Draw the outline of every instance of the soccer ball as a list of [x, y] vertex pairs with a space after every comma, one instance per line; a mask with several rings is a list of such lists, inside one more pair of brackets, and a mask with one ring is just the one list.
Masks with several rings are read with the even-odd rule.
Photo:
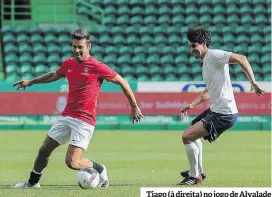
[[78, 185], [83, 189], [90, 189], [94, 188], [98, 186], [100, 180], [100, 176], [98, 172], [93, 168], [84, 168], [86, 169], [81, 169], [77, 175], [76, 178]]

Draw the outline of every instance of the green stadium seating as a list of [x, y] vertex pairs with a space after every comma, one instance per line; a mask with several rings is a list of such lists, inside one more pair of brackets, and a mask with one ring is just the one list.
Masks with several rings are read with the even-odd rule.
[[19, 80], [20, 79], [18, 75], [15, 73], [11, 73], [13, 74], [6, 75], [6, 81], [15, 82]]
[[20, 71], [22, 74], [27, 73], [32, 73], [33, 67], [30, 65], [32, 64], [26, 63], [22, 65]]
[[3, 43], [7, 43], [5, 44], [11, 43], [15, 43], [16, 41], [16, 39], [14, 35], [10, 34], [4, 34], [3, 37]]
[[[105, 12], [105, 27], [86, 26], [91, 35], [92, 45], [91, 55], [111, 66], [123, 75], [131, 79], [144, 80], [164, 80], [168, 81], [177, 80], [203, 80], [201, 74], [201, 62], [193, 57], [188, 49], [186, 33], [189, 27], [197, 22], [208, 27], [212, 34], [212, 43], [211, 48], [220, 48], [224, 50], [246, 55], [256, 74], [256, 78], [269, 81], [271, 77], [271, 31], [270, 2], [257, 0], [228, 0], [224, 1], [214, 0], [200, 0], [196, 1], [188, 0], [146, 0], [142, 1], [136, 0], [129, 1], [125, 0], [84, 0], [102, 8]], [[33, 76], [52, 70], [58, 69], [63, 61], [72, 55], [71, 40], [70, 35], [71, 29], [64, 27], [51, 27], [41, 28], [37, 26], [22, 26], [10, 27], [4, 25], [1, 30], [2, 36], [4, 66], [7, 79], [12, 80], [26, 75]], [[235, 80], [246, 80], [246, 76], [239, 67], [231, 67], [230, 72]], [[77, 7], [77, 13], [88, 13], [89, 9], [85, 7]], [[14, 75], [14, 66], [18, 67]]]
[[44, 74], [49, 71], [48, 70], [48, 69], [45, 65], [41, 64], [37, 64], [39, 65], [35, 66], [35, 71], [34, 71], [36, 75]]
[[146, 59], [145, 55], [143, 54], [137, 54], [133, 56], [132, 61], [133, 64], [144, 64]]
[[107, 64], [112, 64], [116, 63], [117, 59], [117, 55], [113, 54], [110, 54], [106, 55], [103, 59], [103, 61]]
[[[139, 48], [140, 47], [136, 47], [132, 48], [133, 47], [127, 46], [122, 46], [120, 47], [119, 48], [119, 55], [121, 56], [125, 54], [129, 54], [129, 55], [133, 53], [133, 49], [135, 49], [134, 50]], [[134, 53], [136, 54], [135, 50]]]
[[17, 48], [15, 44], [11, 43], [7, 43], [5, 47], [4, 48], [4, 54], [15, 53], [17, 53]]
[[10, 64], [6, 66], [6, 72], [8, 75], [14, 73], [18, 72], [17, 71], [17, 65], [15, 64]]
[[29, 41], [29, 39], [27, 35], [25, 34], [21, 34], [17, 36], [16, 40], [17, 44], [28, 43]]
[[7, 65], [12, 64], [14, 63], [15, 65], [18, 61], [18, 58], [16, 54], [14, 53], [10, 53], [8, 54], [4, 57], [5, 61], [5, 62]]

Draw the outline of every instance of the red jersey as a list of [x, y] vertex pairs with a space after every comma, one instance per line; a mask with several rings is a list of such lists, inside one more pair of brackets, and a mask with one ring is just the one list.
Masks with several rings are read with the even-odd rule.
[[62, 65], [56, 72], [59, 75], [65, 76], [68, 80], [69, 86], [69, 90], [66, 107], [62, 113], [62, 116], [68, 116], [79, 119], [91, 125], [96, 126], [96, 114], [97, 100], [101, 87], [104, 78], [109, 82], [118, 74], [106, 65], [90, 56], [83, 62], [78, 63], [75, 58], [70, 58], [64, 61]]

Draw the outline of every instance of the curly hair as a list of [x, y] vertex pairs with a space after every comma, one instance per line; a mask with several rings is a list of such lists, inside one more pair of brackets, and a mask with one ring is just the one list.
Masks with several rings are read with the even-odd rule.
[[76, 29], [73, 33], [70, 34], [70, 37], [73, 39], [79, 40], [84, 39], [86, 39], [86, 42], [89, 43], [90, 43], [91, 39], [90, 34], [85, 30], [80, 29]]
[[209, 47], [211, 43], [211, 34], [209, 30], [202, 26], [198, 24], [190, 28], [187, 32], [187, 38], [190, 42], [202, 44], [206, 44], [207, 47]]

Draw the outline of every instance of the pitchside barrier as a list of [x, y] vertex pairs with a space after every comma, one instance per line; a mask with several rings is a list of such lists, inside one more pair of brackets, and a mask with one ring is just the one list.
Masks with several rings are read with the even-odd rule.
[[[133, 125], [129, 118], [130, 108], [127, 100], [123, 93], [119, 92], [101, 92], [99, 98], [97, 108], [98, 117], [97, 118], [97, 130], [113, 130], [117, 129], [126, 130], [183, 130], [187, 128], [193, 118], [198, 114], [208, 108], [208, 102], [203, 103], [191, 110], [187, 117], [183, 119], [179, 118], [179, 109], [196, 97], [199, 93], [190, 93], [186, 92], [176, 93], [143, 93], [139, 92], [135, 93], [139, 105], [146, 117], [146, 119], [139, 123]], [[49, 129], [51, 125], [57, 118], [66, 105], [66, 101], [67, 93], [51, 92], [0, 92], [0, 102], [2, 106], [0, 110], [0, 129], [28, 129], [40, 130]], [[260, 97], [253, 93], [248, 93], [240, 92], [235, 95], [240, 116], [237, 123], [231, 130], [262, 130], [271, 131], [271, 94], [267, 93]]]

